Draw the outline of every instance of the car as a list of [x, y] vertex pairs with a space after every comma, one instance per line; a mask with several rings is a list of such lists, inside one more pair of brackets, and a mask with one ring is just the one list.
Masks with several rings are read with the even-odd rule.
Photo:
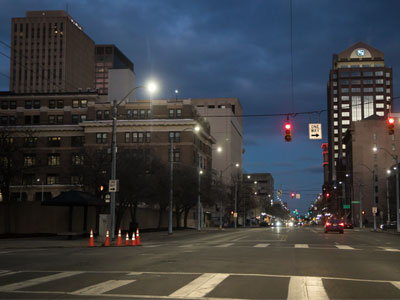
[[353, 229], [353, 224], [349, 222], [345, 222], [344, 224], [344, 228], [347, 229]]
[[344, 222], [340, 220], [336, 219], [328, 219], [325, 224], [324, 228], [324, 232], [327, 233], [330, 231], [336, 231], [343, 235], [344, 231]]
[[391, 229], [396, 229], [397, 227], [397, 223], [396, 221], [392, 221], [392, 222], [389, 223], [391, 224], [382, 224], [380, 225], [380, 229], [384, 230]]

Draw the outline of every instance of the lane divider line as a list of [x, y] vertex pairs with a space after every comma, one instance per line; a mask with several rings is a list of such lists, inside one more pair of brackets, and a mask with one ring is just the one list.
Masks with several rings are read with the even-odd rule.
[[260, 248], [264, 248], [269, 246], [271, 244], [258, 244], [253, 247]]
[[295, 244], [295, 248], [309, 248], [309, 245], [307, 244]]
[[71, 292], [71, 294], [76, 295], [94, 295], [92, 296], [100, 295], [107, 292], [115, 289], [128, 284], [135, 282], [137, 280], [109, 280], [107, 281], [93, 285]]
[[347, 245], [337, 245], [335, 246], [339, 249], [346, 250], [354, 250], [356, 249], [352, 247]]

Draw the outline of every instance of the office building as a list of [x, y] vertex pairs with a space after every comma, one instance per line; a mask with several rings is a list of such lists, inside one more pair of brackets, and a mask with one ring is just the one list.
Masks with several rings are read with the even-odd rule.
[[86, 91], [94, 88], [94, 70], [95, 64], [94, 59], [95, 47], [94, 43], [84, 32], [82, 26], [65, 11], [28, 11], [25, 17], [12, 18], [11, 35], [10, 91], [16, 93], [45, 93]]
[[[329, 159], [328, 163], [330, 188], [334, 187], [338, 181], [343, 180], [345, 174], [338, 171], [339, 166], [346, 158], [346, 146], [343, 142], [343, 138], [353, 121], [359, 121], [374, 115], [385, 117], [392, 111], [393, 95], [393, 83], [392, 68], [385, 65], [384, 54], [380, 51], [367, 44], [362, 42], [358, 42], [340, 53], [333, 55], [332, 69], [330, 70], [329, 79], [327, 90], [328, 124], [328, 133]], [[336, 204], [336, 209], [340, 208]]]

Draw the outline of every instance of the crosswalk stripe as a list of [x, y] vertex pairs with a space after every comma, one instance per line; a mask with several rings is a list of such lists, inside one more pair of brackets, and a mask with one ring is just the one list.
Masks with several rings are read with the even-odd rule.
[[228, 274], [205, 273], [188, 284], [169, 295], [169, 297], [203, 297], [210, 292], [219, 284], [229, 276]]
[[84, 272], [78, 271], [66, 271], [68, 272], [63, 272], [55, 274], [37, 278], [20, 282], [10, 284], [2, 286], [0, 286], [0, 291], [4, 292], [8, 292], [23, 288], [29, 287], [35, 285], [51, 281], [68, 277], [83, 273]]
[[225, 244], [218, 245], [215, 247], [228, 247], [234, 245], [233, 243], [229, 243]]
[[261, 248], [266, 247], [267, 247], [271, 244], [258, 244], [253, 247]]
[[195, 245], [193, 244], [187, 244], [179, 246], [181, 248], [192, 247]]
[[287, 299], [290, 300], [313, 300], [311, 299], [327, 300], [329, 299], [322, 282], [322, 278], [316, 277], [308, 277], [294, 276], [290, 278], [289, 284], [288, 295]]
[[307, 244], [295, 244], [295, 248], [309, 248], [309, 245]]
[[379, 247], [386, 251], [395, 252], [400, 252], [400, 250], [399, 249], [391, 248], [383, 247]]
[[355, 250], [353, 247], [345, 245], [337, 245], [335, 246], [339, 249], [346, 250]]
[[15, 274], [20, 273], [19, 271], [13, 271], [15, 272], [10, 271], [6, 271], [4, 272], [0, 272], [0, 277], [5, 276], [7, 276]]
[[392, 281], [391, 283], [400, 290], [400, 281]]
[[78, 295], [100, 295], [104, 293], [120, 287], [131, 283], [137, 281], [135, 280], [109, 280], [98, 284], [92, 285], [82, 289], [71, 292], [71, 294]]

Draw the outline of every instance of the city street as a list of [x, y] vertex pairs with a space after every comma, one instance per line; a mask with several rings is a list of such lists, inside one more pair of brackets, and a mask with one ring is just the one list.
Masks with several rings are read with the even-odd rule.
[[192, 230], [179, 231], [170, 236], [165, 233], [145, 233], [141, 235], [142, 247], [65, 247], [39, 247], [22, 247], [17, 249], [0, 245], [0, 299], [97, 299], [101, 298], [134, 299], [400, 299], [400, 235], [356, 229], [346, 229], [344, 234], [334, 233], [324, 234], [322, 227], [314, 226], [289, 228], [247, 228], [218, 230], [210, 229], [199, 232]]

